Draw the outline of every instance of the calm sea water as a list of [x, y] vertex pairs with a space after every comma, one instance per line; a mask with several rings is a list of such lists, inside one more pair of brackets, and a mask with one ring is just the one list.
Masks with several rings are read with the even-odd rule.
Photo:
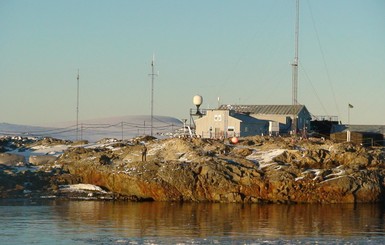
[[246, 204], [178, 203], [148, 202], [144, 203], [91, 201], [62, 201], [0, 200], [0, 244], [316, 244], [368, 244], [385, 244], [385, 209], [383, 205], [376, 204], [344, 205], [269, 205]]

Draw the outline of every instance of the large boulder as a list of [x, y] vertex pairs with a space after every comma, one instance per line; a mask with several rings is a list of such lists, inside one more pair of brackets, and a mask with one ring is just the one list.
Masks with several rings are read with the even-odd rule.
[[20, 164], [24, 164], [25, 162], [25, 157], [21, 155], [9, 153], [0, 153], [0, 164], [1, 164], [9, 166], [15, 166]]
[[30, 164], [39, 166], [40, 165], [49, 165], [54, 164], [57, 159], [57, 157], [56, 156], [48, 155], [33, 155], [29, 157], [29, 162]]

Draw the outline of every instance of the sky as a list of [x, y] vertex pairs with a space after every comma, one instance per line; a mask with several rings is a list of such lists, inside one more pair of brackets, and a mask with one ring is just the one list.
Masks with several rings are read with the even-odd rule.
[[[19, 0], [0, 0], [0, 122], [20, 124], [39, 125], [76, 120], [77, 94], [77, 74], [79, 69], [79, 120], [83, 120], [128, 115], [149, 115], [151, 111], [151, 60], [155, 55], [155, 70], [158, 75], [154, 80], [154, 114], [174, 117], [180, 119], [189, 118], [189, 109], [195, 107], [192, 102], [194, 94], [203, 96], [202, 108], [214, 108], [221, 104], [292, 104], [292, 63], [294, 59], [295, 41], [295, 0], [198, 0], [194, 1], [178, 0]], [[299, 57], [299, 75], [298, 100], [315, 116], [337, 116], [342, 123], [385, 125], [385, 0], [300, 0]], [[349, 110], [348, 104], [354, 105]]]

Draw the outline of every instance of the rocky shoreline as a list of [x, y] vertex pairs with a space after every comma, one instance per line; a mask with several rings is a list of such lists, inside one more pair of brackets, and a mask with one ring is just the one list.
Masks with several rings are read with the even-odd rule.
[[[173, 201], [203, 202], [272, 203], [364, 203], [383, 202], [385, 186], [385, 147], [364, 147], [348, 143], [334, 143], [330, 141], [314, 138], [302, 140], [292, 138], [255, 136], [240, 139], [238, 144], [211, 139], [171, 138], [162, 140], [149, 137], [138, 138], [127, 141], [108, 139], [92, 144], [85, 142], [73, 142], [50, 138], [38, 139], [4, 137], [0, 139], [0, 169], [0, 198], [59, 198], [85, 200]], [[146, 163], [141, 161], [141, 144], [145, 144], [148, 150]]]

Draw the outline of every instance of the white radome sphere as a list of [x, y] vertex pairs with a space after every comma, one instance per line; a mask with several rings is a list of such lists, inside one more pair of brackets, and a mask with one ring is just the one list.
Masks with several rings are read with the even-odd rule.
[[199, 106], [203, 103], [203, 99], [202, 96], [198, 95], [196, 95], [193, 97], [193, 101], [194, 105]]

